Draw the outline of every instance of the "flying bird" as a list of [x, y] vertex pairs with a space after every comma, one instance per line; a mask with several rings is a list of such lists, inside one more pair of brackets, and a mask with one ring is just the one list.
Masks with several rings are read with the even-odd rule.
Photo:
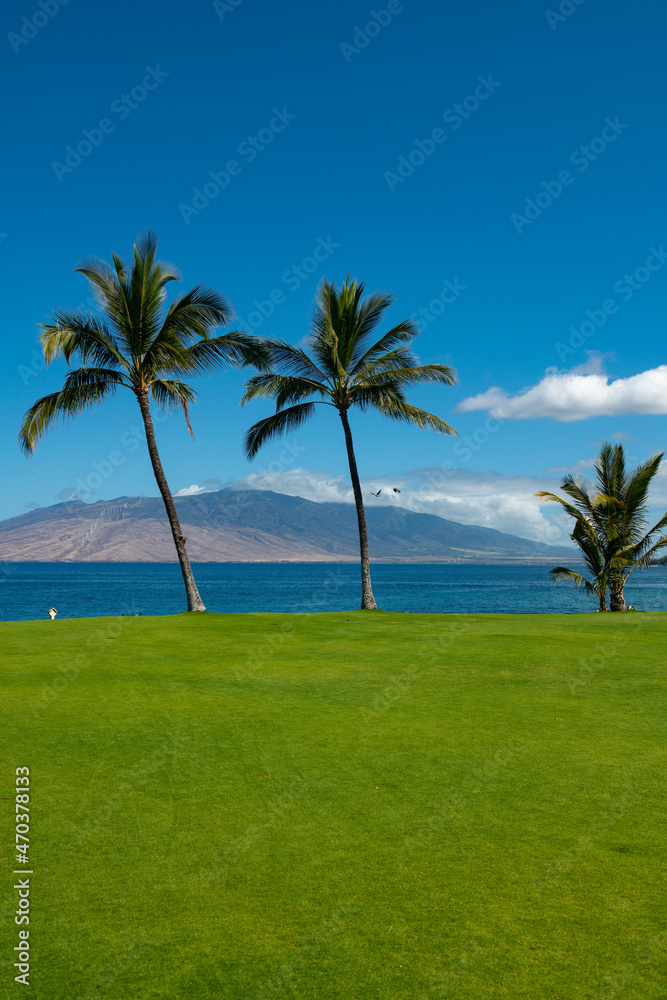
[[397, 488], [393, 488], [393, 492], [398, 493], [402, 492], [401, 491], [401, 490]]
[[376, 497], [379, 497], [382, 491], [381, 489], [376, 493], [375, 493], [370, 494]]

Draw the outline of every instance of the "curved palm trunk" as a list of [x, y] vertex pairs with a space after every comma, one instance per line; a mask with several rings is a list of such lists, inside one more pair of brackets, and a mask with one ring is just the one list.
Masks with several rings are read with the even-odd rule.
[[361, 609], [377, 609], [371, 586], [370, 567], [366, 522], [361, 489], [353, 446], [352, 438], [346, 411], [342, 409], [339, 412], [344, 431], [350, 472], [358, 521], [360, 547], [361, 565], [362, 594]]
[[148, 449], [157, 484], [165, 506], [183, 576], [187, 598], [188, 611], [207, 611], [200, 596], [194, 579], [185, 545], [186, 540], [183, 536], [172, 496], [168, 486], [157, 448], [153, 423], [149, 407], [148, 397], [146, 393], [137, 393], [137, 397], [142, 414], [146, 435]]

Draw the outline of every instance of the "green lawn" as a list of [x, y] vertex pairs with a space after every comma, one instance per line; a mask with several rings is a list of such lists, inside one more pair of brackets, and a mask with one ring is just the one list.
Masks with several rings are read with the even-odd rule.
[[[15, 767], [31, 767], [31, 995], [39, 1000], [200, 1000], [522, 998], [529, 1000], [647, 1000], [666, 997], [665, 816], [667, 614], [437, 616], [355, 612], [311, 615], [205, 615], [5, 623], [0, 626], [2, 657], [2, 855], [6, 874], [17, 866], [11, 851]], [[16, 893], [4, 875], [0, 998], [27, 995], [13, 980]]]

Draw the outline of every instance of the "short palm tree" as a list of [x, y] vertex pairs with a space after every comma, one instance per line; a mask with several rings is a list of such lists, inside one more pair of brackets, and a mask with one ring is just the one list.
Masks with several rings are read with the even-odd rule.
[[561, 488], [568, 496], [567, 500], [543, 490], [536, 495], [544, 500], [559, 503], [576, 522], [571, 537], [578, 544], [593, 578], [587, 582], [578, 574], [561, 566], [550, 571], [554, 579], [567, 579], [598, 596], [601, 610], [606, 610], [606, 593], [610, 591], [610, 607], [613, 612], [625, 610], [624, 587], [630, 573], [637, 567], [647, 566], [656, 552], [667, 546], [667, 535], [656, 536], [667, 527], [667, 513], [647, 532], [648, 491], [652, 480], [658, 471], [664, 453], [657, 454], [630, 472], [626, 472], [623, 446], [606, 443], [600, 450], [595, 464], [596, 482], [592, 485], [570, 474], [562, 480]]
[[259, 360], [261, 353], [254, 338], [235, 330], [214, 338], [209, 333], [215, 327], [228, 325], [232, 312], [226, 300], [216, 292], [199, 285], [174, 301], [164, 313], [167, 282], [182, 279], [174, 266], [156, 260], [157, 239], [150, 231], [136, 240], [130, 268], [115, 254], [112, 265], [94, 258], [84, 260], [76, 271], [86, 276], [100, 309], [101, 317], [90, 313], [59, 310], [42, 327], [41, 341], [47, 365], [62, 354], [68, 365], [75, 358], [82, 366], [68, 371], [62, 389], [35, 402], [25, 414], [19, 433], [19, 444], [25, 453], [32, 454], [40, 437], [60, 418], [68, 419], [99, 404], [121, 387], [129, 389], [136, 397], [143, 420], [150, 459], [168, 517], [186, 589], [188, 611], [206, 611], [195, 584], [181, 528], [159, 456], [148, 397], [165, 410], [182, 411], [191, 434], [188, 406], [197, 395], [181, 377], [210, 372], [226, 363], [237, 365]]
[[269, 367], [247, 381], [243, 404], [259, 397], [276, 399], [276, 413], [252, 425], [246, 436], [246, 455], [252, 459], [267, 441], [304, 423], [313, 413], [317, 402], [337, 408], [344, 434], [359, 528], [362, 589], [361, 609], [377, 608], [372, 590], [365, 513], [348, 414], [353, 406], [363, 411], [374, 409], [392, 419], [451, 435], [457, 433], [443, 420], [407, 402], [404, 393], [406, 386], [437, 381], [451, 386], [456, 380], [454, 370], [445, 365], [420, 365], [409, 346], [416, 335], [415, 325], [409, 320], [402, 321], [374, 342], [372, 335], [394, 299], [385, 293], [374, 293], [364, 297], [364, 283], [350, 281], [349, 274], [341, 288], [323, 280], [318, 290], [307, 351], [281, 341], [264, 341]]
[[556, 567], [550, 571], [553, 581], [566, 580], [573, 583], [577, 587], [596, 597], [599, 603], [599, 611], [604, 612], [608, 611], [607, 602], [607, 592], [609, 585], [609, 575], [605, 570], [603, 549], [597, 537], [583, 517], [576, 520], [571, 536], [578, 546], [590, 575], [590, 580], [574, 571], [564, 567]]

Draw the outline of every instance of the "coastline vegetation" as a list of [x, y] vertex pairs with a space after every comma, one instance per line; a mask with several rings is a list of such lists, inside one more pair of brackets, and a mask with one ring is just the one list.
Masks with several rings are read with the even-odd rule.
[[552, 568], [551, 573], [553, 580], [566, 580], [598, 598], [600, 611], [608, 611], [607, 598], [609, 594], [611, 611], [625, 611], [624, 586], [634, 568], [649, 566], [655, 555], [667, 546], [667, 534], [660, 535], [667, 527], [667, 513], [662, 516], [654, 526], [647, 530], [648, 490], [659, 469], [663, 453], [657, 454], [631, 471], [627, 471], [623, 446], [606, 443], [601, 448], [595, 464], [596, 481], [593, 485], [581, 477], [568, 475], [563, 478], [561, 487], [567, 499], [545, 491], [535, 494], [542, 500], [559, 504], [574, 521], [571, 537], [580, 550], [590, 578], [563, 566]]

